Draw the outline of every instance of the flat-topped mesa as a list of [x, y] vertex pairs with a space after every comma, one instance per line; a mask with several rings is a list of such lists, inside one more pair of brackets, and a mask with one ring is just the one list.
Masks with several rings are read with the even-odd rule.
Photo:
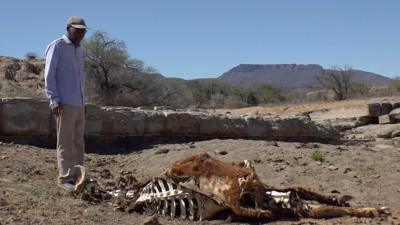
[[303, 70], [310, 69], [314, 70], [317, 69], [321, 70], [323, 69], [320, 65], [314, 64], [241, 64], [231, 69], [229, 72], [251, 72], [259, 70]]

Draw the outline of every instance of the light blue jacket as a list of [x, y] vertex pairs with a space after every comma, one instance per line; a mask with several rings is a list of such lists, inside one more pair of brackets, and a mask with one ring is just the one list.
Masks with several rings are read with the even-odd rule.
[[82, 48], [80, 46], [76, 47], [68, 38], [65, 34], [63, 37], [55, 40], [48, 45], [46, 49], [45, 78], [45, 88], [46, 94], [50, 100], [50, 105], [53, 107], [60, 104], [64, 104], [76, 107], [84, 107], [85, 85], [85, 79]]

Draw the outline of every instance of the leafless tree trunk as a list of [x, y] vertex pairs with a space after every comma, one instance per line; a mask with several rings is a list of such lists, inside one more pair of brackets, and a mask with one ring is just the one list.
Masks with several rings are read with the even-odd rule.
[[346, 66], [342, 67], [335, 66], [328, 70], [325, 70], [324, 74], [317, 76], [317, 80], [321, 85], [323, 87], [333, 91], [335, 95], [335, 99], [338, 100], [344, 100], [348, 98], [353, 77], [352, 69], [350, 66]]

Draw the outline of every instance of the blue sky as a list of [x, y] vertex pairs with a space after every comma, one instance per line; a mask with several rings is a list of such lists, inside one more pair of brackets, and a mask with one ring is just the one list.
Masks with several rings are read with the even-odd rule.
[[95, 30], [106, 31], [110, 37], [124, 41], [131, 56], [145, 61], [146, 65], [153, 66], [165, 76], [189, 79], [205, 77], [217, 77], [231, 68], [241, 63], [256, 64], [319, 64], [326, 68], [336, 65], [340, 66], [349, 65], [356, 69], [372, 72], [391, 77], [400, 76], [400, 1], [396, 0], [256, 0], [151, 0], [137, 1], [133, 0], [93, 1], [72, 0], [68, 1], [42, 0], [35, 1], [7, 0], [1, 2], [0, 24], [1, 30], [0, 55], [23, 58], [27, 52], [34, 52], [43, 58], [46, 45], [64, 33], [67, 17], [71, 15], [79, 15], [85, 18], [90, 29], [88, 36]]

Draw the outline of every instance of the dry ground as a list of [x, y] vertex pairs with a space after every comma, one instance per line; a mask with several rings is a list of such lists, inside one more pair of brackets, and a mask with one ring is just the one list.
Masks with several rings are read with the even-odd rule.
[[[287, 217], [277, 221], [264, 221], [259, 223], [280, 224], [400, 224], [400, 139], [381, 139], [368, 142], [355, 142], [332, 145], [315, 143], [276, 142], [258, 140], [230, 139], [222, 140], [218, 139], [180, 142], [153, 140], [131, 149], [125, 149], [122, 154], [100, 154], [110, 151], [104, 147], [95, 149], [95, 153], [86, 153], [85, 163], [90, 175], [97, 177], [102, 182], [108, 181], [99, 175], [105, 168], [110, 170], [115, 179], [123, 171], [132, 171], [137, 179], [157, 175], [173, 162], [187, 156], [205, 151], [221, 160], [232, 161], [253, 160], [261, 180], [270, 186], [285, 187], [300, 185], [327, 194], [334, 193], [349, 194], [355, 197], [350, 203], [355, 206], [386, 206], [391, 208], [393, 213], [392, 217], [372, 218], [360, 218], [346, 217], [323, 220], [309, 219], [294, 220]], [[91, 205], [70, 195], [56, 186], [56, 155], [54, 149], [46, 149], [25, 145], [0, 143], [0, 225], [5, 224], [142, 224], [149, 219], [148, 215], [114, 211], [112, 206], [106, 203]], [[321, 107], [321, 104], [310, 104], [257, 108], [258, 114], [279, 113], [292, 110], [298, 112]], [[193, 222], [159, 217], [160, 223], [168, 225], [183, 224], [260, 224], [257, 222], [228, 222], [221, 220], [202, 222]], [[251, 109], [239, 109], [231, 113], [238, 114], [245, 113], [249, 114], [257, 112]], [[360, 102], [342, 103], [333, 104], [360, 104]], [[334, 107], [325, 103], [324, 108]], [[371, 102], [375, 100], [358, 100]]]
[[[256, 169], [263, 182], [278, 187], [286, 187], [296, 185], [301, 185], [326, 194], [334, 192], [353, 195], [352, 205], [359, 206], [387, 206], [393, 209], [393, 216], [373, 219], [345, 217], [325, 220], [305, 219], [298, 220], [284, 219], [277, 221], [270, 221], [270, 224], [399, 224], [400, 208], [400, 154], [398, 140], [383, 140], [379, 142], [359, 143], [355, 145], [331, 145], [315, 143], [297, 143], [257, 141], [253, 140], [224, 140], [215, 139], [211, 140], [182, 143], [153, 143], [144, 149], [128, 153], [111, 155], [87, 154], [85, 160], [86, 166], [92, 175], [97, 177], [103, 182], [107, 182], [98, 174], [104, 169], [110, 169], [115, 178], [122, 171], [132, 171], [137, 178], [156, 175], [174, 161], [190, 155], [205, 151], [220, 159], [230, 161], [240, 161], [244, 159], [249, 159], [255, 162]], [[150, 216], [120, 212], [115, 212], [112, 207], [104, 203], [97, 205], [90, 205], [57, 188], [55, 179], [57, 174], [55, 153], [54, 149], [45, 149], [29, 146], [2, 143], [0, 147], [0, 224], [143, 224]], [[160, 218], [161, 224], [248, 224], [246, 223], [230, 223], [220, 220], [191, 223], [187, 221]], [[320, 152], [325, 161], [319, 162], [311, 157], [316, 150]], [[161, 150], [168, 153], [155, 154]], [[226, 151], [227, 155], [220, 155], [222, 151]]]

